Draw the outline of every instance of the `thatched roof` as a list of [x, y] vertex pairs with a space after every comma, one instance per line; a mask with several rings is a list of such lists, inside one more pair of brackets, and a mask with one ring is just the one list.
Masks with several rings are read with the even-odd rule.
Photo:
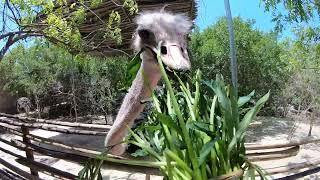
[[[81, 34], [86, 40], [90, 40], [93, 45], [84, 50], [91, 54], [98, 55], [102, 55], [106, 56], [111, 55], [118, 54], [120, 50], [129, 53], [131, 52], [130, 44], [131, 46], [132, 35], [136, 27], [133, 21], [134, 16], [130, 16], [128, 12], [122, 7], [117, 6], [114, 2], [114, 0], [105, 0], [101, 5], [97, 7], [92, 9], [93, 12], [87, 12], [86, 22], [81, 25], [79, 29]], [[138, 6], [139, 12], [154, 10], [159, 10], [165, 6], [165, 10], [174, 13], [183, 13], [188, 16], [193, 20], [195, 19], [196, 15], [196, 5], [195, 0], [136, 0]], [[96, 30], [104, 26], [101, 22], [96, 15], [97, 15], [102, 19], [107, 19], [109, 14], [113, 9], [119, 12], [121, 16], [121, 23], [120, 27], [122, 34], [122, 44], [117, 44], [114, 40], [110, 39], [104, 39], [102, 35], [95, 33]]]

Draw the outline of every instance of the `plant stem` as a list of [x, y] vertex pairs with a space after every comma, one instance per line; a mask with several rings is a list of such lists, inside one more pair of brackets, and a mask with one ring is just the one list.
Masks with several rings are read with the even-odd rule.
[[184, 140], [185, 140], [187, 146], [187, 150], [190, 157], [194, 172], [194, 176], [196, 180], [202, 180], [201, 174], [201, 170], [200, 172], [198, 161], [196, 157], [196, 153], [194, 152], [192, 144], [187, 130], [186, 125], [183, 119], [183, 117], [179, 108], [179, 106], [175, 96], [170, 82], [163, 66], [163, 63], [162, 63], [160, 51], [158, 51], [157, 54], [157, 58], [160, 68], [160, 70], [165, 82], [168, 87], [171, 99], [172, 99], [173, 105], [174, 108], [178, 118], [179, 124], [181, 128]]

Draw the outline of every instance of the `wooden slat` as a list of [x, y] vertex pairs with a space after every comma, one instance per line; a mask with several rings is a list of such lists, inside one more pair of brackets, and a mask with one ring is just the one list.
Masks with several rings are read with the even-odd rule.
[[[247, 151], [246, 156], [250, 161], [265, 161], [281, 159], [289, 157], [295, 156], [298, 154], [299, 150], [299, 146], [295, 146], [285, 149], [279, 150], [278, 148], [274, 149], [269, 149], [269, 151], [265, 152], [257, 152], [251, 153]], [[263, 148], [262, 150], [264, 150]]]
[[[30, 168], [31, 169], [36, 169], [40, 171], [45, 171], [59, 176], [62, 177], [70, 179], [74, 179], [78, 176], [76, 176], [70, 173], [48, 166], [48, 165], [37, 162], [31, 159], [26, 158], [11, 151], [0, 147], [0, 151], [4, 151], [3, 152], [11, 155], [18, 158], [19, 159], [18, 162]], [[16, 148], [23, 151], [33, 151], [34, 149], [25, 145], [27, 144], [21, 141], [20, 140], [21, 144], [19, 146], [17, 143], [8, 141], [4, 139], [0, 138], [0, 141], [6, 144]], [[37, 177], [37, 176], [29, 174], [33, 177]]]
[[301, 140], [294, 142], [283, 143], [271, 144], [252, 145], [250, 144], [251, 145], [246, 144], [246, 150], [252, 150], [267, 149], [282, 148], [296, 146], [312, 143], [315, 143], [320, 142], [320, 138], [316, 139], [311, 139]]
[[320, 165], [320, 159], [316, 159], [318, 160], [313, 160], [300, 163], [292, 163], [289, 165], [278, 167], [263, 169], [270, 175], [284, 173], [289, 173], [291, 172], [296, 173], [297, 170], [299, 170], [310, 167], [314, 167], [312, 168], [319, 167]]
[[109, 125], [92, 124], [82, 123], [62, 122], [64, 121], [49, 120], [26, 117], [20, 117], [16, 115], [12, 115], [3, 113], [0, 113], [0, 116], [8, 117], [9, 118], [13, 118], [26, 122], [32, 122], [43, 123], [59, 125], [63, 126], [72, 127], [88, 128], [101, 129], [106, 130], [111, 128], [111, 126]]
[[282, 180], [295, 179], [302, 178], [309, 175], [313, 174], [318, 173], [320, 172], [320, 166], [317, 167], [300, 172], [296, 173], [295, 173], [291, 175], [286, 176], [281, 178], [276, 179], [278, 180]]
[[26, 179], [18, 175], [17, 174], [10, 171], [5, 168], [4, 169], [0, 169], [0, 177], [4, 180], [26, 180]]
[[1, 164], [6, 167], [11, 171], [16, 173], [21, 176], [27, 178], [29, 180], [41, 180], [41, 179], [28, 173], [17, 167], [4, 160], [1, 157], [0, 160], [0, 164]]
[[42, 129], [50, 131], [58, 132], [63, 133], [70, 134], [89, 135], [104, 136], [108, 133], [107, 132], [91, 131], [87, 130], [69, 129], [59, 128], [59, 125], [56, 125], [44, 123], [25, 123], [17, 122], [15, 119], [3, 117], [0, 117], [0, 122], [5, 123], [10, 125], [19, 126], [25, 126], [31, 128], [35, 128]]

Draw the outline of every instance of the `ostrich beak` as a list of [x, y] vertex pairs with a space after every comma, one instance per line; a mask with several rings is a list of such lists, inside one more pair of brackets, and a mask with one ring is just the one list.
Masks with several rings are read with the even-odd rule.
[[185, 71], [190, 69], [191, 67], [191, 65], [188, 54], [186, 49], [184, 49], [177, 45], [168, 45], [166, 46], [161, 46], [161, 57], [164, 64], [170, 69], [176, 70], [179, 71]]

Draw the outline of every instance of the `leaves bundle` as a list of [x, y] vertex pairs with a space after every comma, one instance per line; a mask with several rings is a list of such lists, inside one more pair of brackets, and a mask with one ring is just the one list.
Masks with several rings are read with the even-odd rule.
[[139, 128], [135, 132], [131, 131], [132, 138], [129, 142], [138, 146], [145, 152], [154, 157], [158, 161], [167, 163], [159, 169], [170, 179], [194, 179], [198, 180], [222, 177], [221, 175], [231, 174], [235, 172], [241, 172], [237, 175], [242, 176], [244, 171], [251, 172], [248, 176], [254, 176], [255, 169], [263, 177], [260, 169], [248, 162], [245, 156], [244, 138], [246, 130], [250, 123], [269, 98], [269, 93], [265, 94], [252, 108], [247, 105], [254, 93], [254, 91], [247, 96], [237, 98], [233, 88], [225, 84], [221, 76], [217, 76], [216, 80], [206, 81], [202, 81], [200, 71], [198, 71], [191, 83], [185, 83], [176, 75], [178, 82], [178, 87], [174, 87], [172, 82], [170, 81], [158, 53], [158, 62], [159, 62], [166, 89], [160, 96], [153, 95], [153, 100], [155, 109], [150, 117], [151, 121]]

